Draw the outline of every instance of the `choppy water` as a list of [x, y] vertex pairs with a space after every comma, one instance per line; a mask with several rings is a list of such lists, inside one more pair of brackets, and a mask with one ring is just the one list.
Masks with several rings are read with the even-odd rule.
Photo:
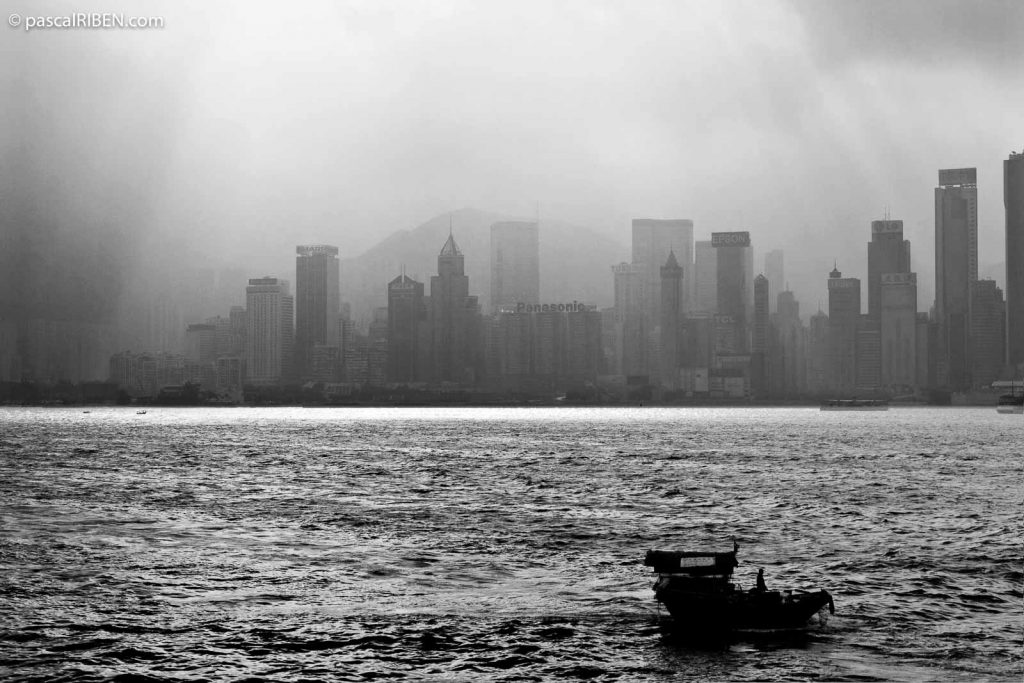
[[[135, 676], [167, 680], [236, 679], [294, 680], [395, 678], [461, 680], [1019, 680], [1024, 674], [1024, 455], [1024, 420], [987, 409], [894, 409], [886, 413], [824, 413], [809, 409], [154, 409], [141, 416], [130, 409], [0, 409], [0, 674], [11, 679], [80, 680]], [[770, 587], [827, 588], [835, 597], [837, 615], [802, 636], [739, 637], [724, 643], [688, 645], [665, 635], [641, 559], [648, 548], [727, 549], [734, 534], [742, 544], [737, 579], [748, 587], [763, 565]]]

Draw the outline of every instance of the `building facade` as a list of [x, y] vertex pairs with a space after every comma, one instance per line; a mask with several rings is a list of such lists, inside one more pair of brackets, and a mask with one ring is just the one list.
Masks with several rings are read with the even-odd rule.
[[1020, 153], [1011, 153], [1008, 159], [1003, 162], [1004, 172], [1004, 190], [1006, 261], [1006, 346], [1007, 352], [1006, 361], [1013, 379], [1024, 379], [1024, 150]]
[[881, 340], [881, 383], [884, 388], [898, 395], [910, 392], [918, 385], [917, 351], [918, 347], [917, 284], [916, 273], [882, 273], [880, 283], [880, 313], [879, 317]]
[[828, 282], [829, 307], [828, 316], [828, 387], [838, 398], [856, 393], [857, 377], [857, 335], [861, 317], [861, 284], [858, 278], [843, 278], [841, 273], [836, 267], [830, 274]]
[[418, 382], [427, 380], [426, 363], [429, 358], [429, 337], [427, 333], [427, 312], [424, 299], [424, 284], [407, 277], [404, 273], [388, 283], [387, 332], [387, 378], [389, 382]]
[[939, 327], [938, 351], [940, 355], [936, 381], [942, 387], [955, 391], [967, 389], [970, 385], [970, 359], [971, 353], [970, 330], [972, 291], [978, 276], [978, 226], [976, 168], [939, 170], [939, 185], [935, 190], [935, 262], [936, 284], [935, 316]]
[[753, 303], [753, 280], [752, 276], [753, 258], [749, 232], [743, 232], [725, 232], [712, 234], [712, 244], [716, 252], [716, 288], [717, 312], [721, 317], [729, 319], [734, 337], [728, 344], [735, 354], [748, 352], [750, 343], [749, 337]]
[[247, 326], [246, 347], [246, 382], [253, 384], [276, 384], [293, 379], [294, 345], [294, 300], [287, 280], [271, 277], [250, 279], [246, 291], [246, 322]]
[[295, 365], [300, 377], [304, 379], [312, 379], [312, 351], [316, 345], [338, 346], [337, 323], [340, 306], [338, 248], [330, 245], [301, 245], [296, 248], [295, 339]]

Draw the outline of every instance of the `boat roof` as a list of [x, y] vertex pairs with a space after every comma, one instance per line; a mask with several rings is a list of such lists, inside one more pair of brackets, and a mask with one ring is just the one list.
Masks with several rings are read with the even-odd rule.
[[644, 560], [644, 565], [652, 567], [658, 573], [681, 573], [693, 575], [730, 574], [738, 564], [735, 550], [726, 552], [679, 551], [659, 550], [648, 550]]

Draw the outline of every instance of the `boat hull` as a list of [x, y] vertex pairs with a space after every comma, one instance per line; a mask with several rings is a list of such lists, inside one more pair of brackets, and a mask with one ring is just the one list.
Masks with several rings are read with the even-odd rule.
[[830, 594], [826, 591], [781, 593], [776, 591], [727, 591], [710, 593], [693, 591], [673, 587], [670, 580], [659, 589], [656, 585], [656, 597], [666, 608], [673, 618], [677, 628], [693, 631], [776, 630], [798, 629], [807, 626], [809, 620], [827, 606], [834, 614], [834, 606]]

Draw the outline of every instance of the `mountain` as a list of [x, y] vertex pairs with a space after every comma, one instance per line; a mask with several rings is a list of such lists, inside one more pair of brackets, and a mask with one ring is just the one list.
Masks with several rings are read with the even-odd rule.
[[[404, 270], [408, 276], [425, 284], [425, 293], [429, 294], [430, 277], [437, 273], [437, 256], [451, 229], [464, 258], [471, 294], [478, 296], [482, 310], [489, 311], [490, 283], [490, 227], [494, 222], [525, 219], [465, 208], [450, 213], [439, 215], [413, 229], [397, 231], [358, 257], [342, 260], [340, 265], [342, 300], [351, 303], [353, 316], [357, 321], [370, 319], [373, 308], [387, 306], [386, 284]], [[540, 277], [541, 299], [545, 302], [575, 301], [606, 307], [613, 304], [612, 265], [630, 259], [629, 248], [587, 228], [557, 221], [542, 221], [540, 225]]]

